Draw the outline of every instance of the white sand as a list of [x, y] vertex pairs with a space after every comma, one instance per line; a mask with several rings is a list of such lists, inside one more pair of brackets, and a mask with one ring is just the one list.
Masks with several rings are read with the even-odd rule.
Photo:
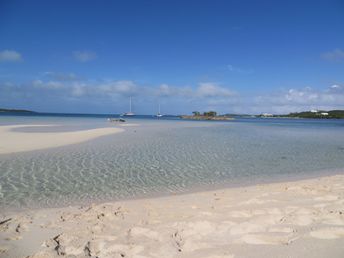
[[16, 128], [29, 127], [52, 126], [50, 125], [14, 125], [9, 126], [0, 126], [0, 154], [5, 154], [25, 151], [29, 151], [63, 146], [66, 145], [74, 144], [90, 140], [98, 137], [121, 132], [125, 130], [118, 128], [100, 128], [88, 130], [84, 130], [68, 132], [46, 132], [42, 133], [32, 132], [17, 132], [12, 130]]
[[0, 215], [0, 221], [5, 221], [0, 226], [0, 257], [61, 257], [134, 257], [138, 258], [151, 257], [193, 257], [197, 258], [246, 257], [344, 257], [344, 175], [333, 176], [294, 182], [278, 183], [181, 195], [172, 195], [167, 197], [98, 204], [85, 207], [72, 207], [53, 209], [45, 209]]

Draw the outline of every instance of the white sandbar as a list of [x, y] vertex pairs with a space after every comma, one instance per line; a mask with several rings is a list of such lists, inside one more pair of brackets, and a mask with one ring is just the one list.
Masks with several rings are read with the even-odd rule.
[[79, 143], [93, 139], [98, 137], [121, 132], [125, 130], [118, 128], [100, 128], [87, 130], [83, 130], [67, 132], [21, 132], [13, 131], [14, 128], [50, 126], [52, 125], [12, 125], [10, 126], [0, 126], [0, 154], [6, 154], [18, 152], [29, 151], [63, 146], [73, 144]]

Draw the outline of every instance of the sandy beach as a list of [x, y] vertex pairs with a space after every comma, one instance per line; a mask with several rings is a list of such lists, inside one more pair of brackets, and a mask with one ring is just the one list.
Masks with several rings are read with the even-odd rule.
[[83, 130], [67, 132], [47, 132], [43, 133], [29, 132], [14, 132], [13, 130], [18, 128], [33, 127], [50, 127], [53, 125], [12, 125], [8, 126], [0, 126], [0, 135], [1, 139], [0, 144], [0, 154], [6, 154], [19, 152], [28, 151], [51, 148], [54, 147], [59, 147], [67, 145], [74, 144], [94, 139], [98, 137], [121, 132], [125, 130], [118, 128], [99, 128], [87, 130]]
[[344, 258], [344, 0], [314, 1], [247, 1], [223, 0], [183, 1], [179, 0], [83, 1], [38, 1], [0, 0], [0, 258]]
[[[340, 171], [336, 175], [296, 181], [265, 184], [198, 192], [179, 195], [173, 192], [167, 196], [153, 198], [129, 200], [67, 207], [31, 209], [30, 207], [20, 211], [0, 210], [0, 257], [27, 257], [32, 258], [55, 257], [130, 257], [134, 258], [163, 257], [192, 257], [196, 258], [245, 257], [343, 257], [344, 251], [344, 176]], [[67, 132], [30, 132], [14, 131], [18, 128], [32, 127], [32, 125], [0, 126], [1, 141], [1, 154], [63, 146], [93, 139], [101, 136], [130, 130], [129, 126], [139, 126], [131, 123], [120, 125], [129, 128], [123, 129], [117, 127]], [[47, 125], [34, 125], [38, 127]]]
[[5, 214], [2, 210], [0, 229], [0, 257], [134, 257], [140, 258], [147, 257], [306, 257], [343, 257], [344, 249], [344, 175], [332, 176], [293, 182], [277, 183], [212, 191], [181, 195], [174, 195], [158, 198], [97, 204], [86, 206], [34, 210]]

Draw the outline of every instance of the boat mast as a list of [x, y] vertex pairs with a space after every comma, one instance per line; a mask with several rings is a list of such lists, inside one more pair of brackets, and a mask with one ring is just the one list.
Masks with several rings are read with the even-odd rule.
[[130, 114], [132, 111], [131, 104], [132, 106], [131, 101], [131, 95], [130, 98], [130, 112], [129, 110]]

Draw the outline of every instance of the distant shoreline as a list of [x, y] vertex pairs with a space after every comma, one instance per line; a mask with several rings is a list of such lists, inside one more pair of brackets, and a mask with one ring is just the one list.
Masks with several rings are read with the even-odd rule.
[[312, 110], [310, 111], [298, 112], [286, 114], [279, 115], [273, 114], [264, 113], [260, 115], [255, 116], [257, 117], [268, 118], [295, 118], [316, 119], [344, 119], [344, 110], [331, 110], [327, 111], [321, 110]]
[[5, 114], [5, 112], [14, 113], [37, 113], [34, 111], [29, 110], [15, 109], [5, 109], [1, 108], [0, 111], [0, 112], [4, 112]]
[[[186, 120], [221, 121], [235, 120], [237, 118], [267, 118], [290, 119], [344, 119], [344, 110], [331, 110], [327, 111], [319, 110], [314, 110], [310, 111], [299, 112], [286, 114], [273, 114], [263, 113], [258, 115], [238, 114], [230, 114], [216, 115], [216, 111], [214, 115], [205, 114], [187, 115], [164, 115], [164, 117], [171, 117], [178, 118]], [[21, 114], [49, 116], [49, 115], [56, 116], [60, 115], [73, 117], [76, 116], [93, 116], [110, 117], [114, 116], [116, 117], [120, 117], [120, 113], [116, 114], [87, 113], [66, 113], [44, 112], [39, 112], [30, 110], [22, 109], [12, 109], [0, 108], [0, 114]], [[153, 115], [135, 115], [134, 118], [143, 117], [156, 117]]]
[[219, 121], [234, 120], [234, 118], [225, 116], [206, 116], [202, 115], [196, 116], [187, 115], [183, 115], [179, 117], [182, 119], [199, 120], [210, 120]]

